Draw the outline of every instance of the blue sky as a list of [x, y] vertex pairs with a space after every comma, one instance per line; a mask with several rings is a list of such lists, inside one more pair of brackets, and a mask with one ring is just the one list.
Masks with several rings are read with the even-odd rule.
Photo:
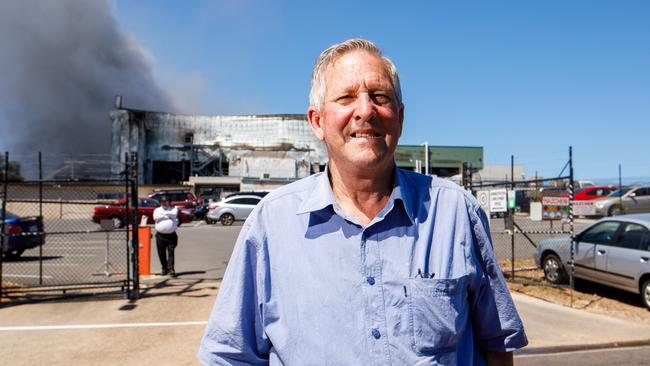
[[576, 178], [601, 180], [618, 176], [618, 163], [623, 165], [623, 175], [629, 180], [650, 180], [650, 2], [644, 1], [322, 1], [226, 0], [222, 1], [115, 0], [114, 9], [117, 22], [150, 54], [156, 75], [184, 113], [235, 114], [305, 113], [307, 107], [310, 73], [318, 53], [331, 44], [356, 36], [372, 40], [395, 62], [399, 70], [406, 109], [405, 129], [400, 143], [417, 144], [427, 140], [431, 145], [483, 146], [486, 164], [509, 164], [512, 154], [517, 164], [525, 164], [527, 175], [538, 173], [547, 177], [558, 175], [568, 158], [568, 146], [573, 145]]

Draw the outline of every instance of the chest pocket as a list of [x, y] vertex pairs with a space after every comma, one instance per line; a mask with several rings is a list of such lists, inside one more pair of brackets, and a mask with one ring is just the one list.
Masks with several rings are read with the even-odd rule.
[[409, 280], [409, 313], [413, 350], [420, 355], [432, 355], [451, 351], [455, 349], [462, 332], [466, 327], [468, 309], [467, 302], [466, 276], [454, 279], [437, 279], [415, 278]]

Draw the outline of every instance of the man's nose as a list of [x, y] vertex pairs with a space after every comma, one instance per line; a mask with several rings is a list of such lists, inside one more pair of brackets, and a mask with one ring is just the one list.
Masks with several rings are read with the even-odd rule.
[[354, 116], [356, 120], [367, 121], [373, 119], [376, 113], [375, 105], [368, 93], [360, 93], [356, 101], [356, 105], [355, 112]]

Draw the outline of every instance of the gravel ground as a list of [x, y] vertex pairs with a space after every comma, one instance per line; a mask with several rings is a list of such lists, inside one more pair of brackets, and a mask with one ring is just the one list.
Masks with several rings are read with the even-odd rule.
[[[576, 285], [573, 291], [567, 286], [563, 287], [554, 287], [544, 280], [543, 271], [534, 267], [533, 259], [515, 261], [515, 268], [520, 269], [515, 272], [515, 280], [507, 282], [510, 290], [568, 307], [585, 310], [593, 313], [610, 316], [629, 321], [650, 323], [650, 311], [643, 306], [639, 295], [582, 280], [576, 280]], [[509, 279], [511, 266], [509, 261], [501, 261], [500, 263], [505, 272], [506, 278]]]

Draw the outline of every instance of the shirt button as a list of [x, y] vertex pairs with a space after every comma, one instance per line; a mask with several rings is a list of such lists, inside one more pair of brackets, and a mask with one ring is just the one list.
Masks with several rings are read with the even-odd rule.
[[374, 285], [375, 284], [375, 280], [374, 277], [370, 276], [368, 277], [367, 278], [367, 283], [371, 285]]
[[379, 339], [381, 336], [381, 335], [378, 329], [374, 328], [373, 330], [372, 328], [372, 335], [375, 339]]

